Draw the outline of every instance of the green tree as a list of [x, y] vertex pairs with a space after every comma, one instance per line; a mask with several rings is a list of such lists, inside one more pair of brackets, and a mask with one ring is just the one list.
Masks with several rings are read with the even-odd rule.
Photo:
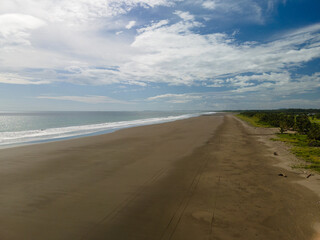
[[306, 134], [308, 133], [310, 128], [311, 128], [311, 123], [307, 115], [298, 115], [297, 117], [296, 115], [295, 129], [301, 134]]

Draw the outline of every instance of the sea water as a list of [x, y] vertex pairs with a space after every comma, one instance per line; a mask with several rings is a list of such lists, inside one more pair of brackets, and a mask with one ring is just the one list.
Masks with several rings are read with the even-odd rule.
[[110, 111], [106, 112], [0, 112], [0, 148], [22, 144], [52, 141], [77, 137], [108, 133], [119, 129], [138, 126], [161, 123], [194, 117], [206, 114], [211, 114], [214, 112], [196, 112], [184, 111], [170, 112], [148, 111], [129, 111], [125, 112], [115, 111]]

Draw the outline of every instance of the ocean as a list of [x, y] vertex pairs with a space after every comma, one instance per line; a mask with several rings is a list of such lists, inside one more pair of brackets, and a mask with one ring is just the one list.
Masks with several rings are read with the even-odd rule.
[[0, 148], [4, 148], [14, 146], [34, 143], [54, 141], [78, 137], [94, 135], [108, 133], [119, 129], [138, 126], [161, 123], [167, 122], [199, 116], [205, 114], [213, 114], [213, 112], [201, 112], [179, 111], [174, 112], [148, 111], [108, 111], [104, 112], [0, 112]]

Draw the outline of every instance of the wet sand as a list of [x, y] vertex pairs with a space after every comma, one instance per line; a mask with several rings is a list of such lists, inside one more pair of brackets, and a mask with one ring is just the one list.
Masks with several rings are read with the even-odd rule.
[[[261, 131], [256, 132], [231, 115], [217, 114], [162, 124], [127, 129], [104, 135], [0, 150], [0, 240], [7, 240], [52, 240], [149, 239], [179, 239], [183, 240], [208, 239], [285, 239], [317, 239], [314, 226], [319, 222], [320, 210], [319, 198], [313, 191], [297, 183], [302, 177], [288, 170], [275, 166], [284, 156], [275, 156], [273, 148], [258, 138], [269, 133]], [[277, 175], [285, 171], [286, 178]]]

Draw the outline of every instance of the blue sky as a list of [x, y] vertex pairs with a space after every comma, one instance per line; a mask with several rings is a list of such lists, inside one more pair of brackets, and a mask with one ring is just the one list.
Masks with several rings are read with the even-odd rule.
[[0, 111], [43, 110], [221, 110], [244, 109], [306, 108], [320, 108], [320, 1], [315, 0], [141, 0], [1, 0], [0, 11]]

